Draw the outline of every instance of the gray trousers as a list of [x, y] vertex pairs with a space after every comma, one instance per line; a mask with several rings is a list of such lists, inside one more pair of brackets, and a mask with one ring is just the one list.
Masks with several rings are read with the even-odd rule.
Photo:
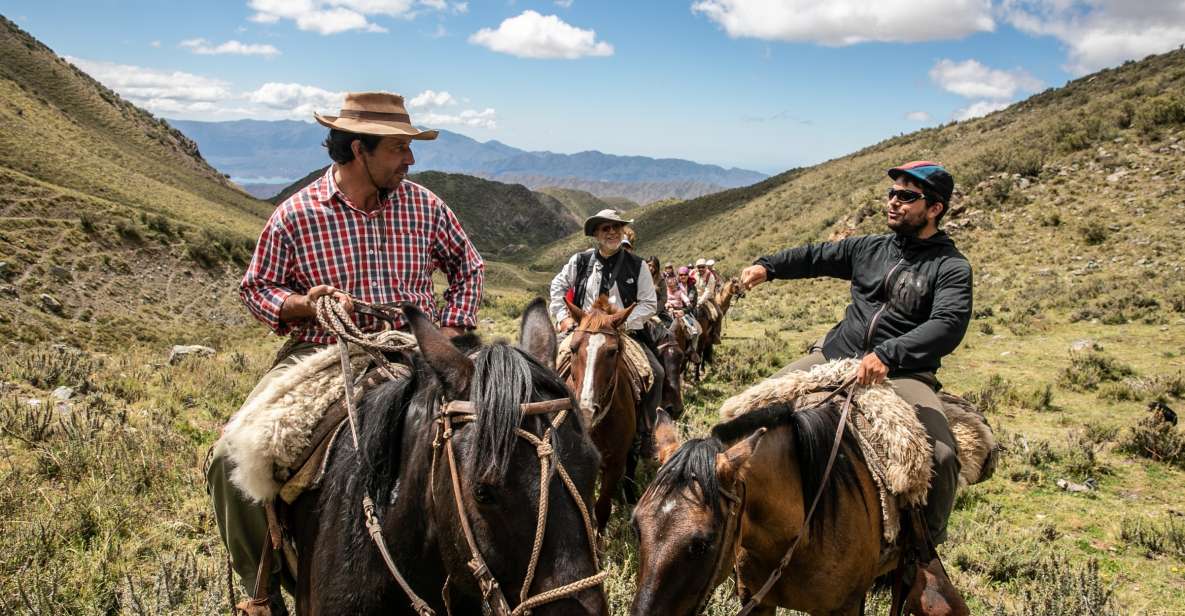
[[[924, 513], [925, 520], [932, 539], [936, 545], [945, 541], [947, 523], [954, 504], [961, 464], [958, 459], [956, 445], [940, 401], [932, 385], [936, 381], [932, 372], [918, 375], [888, 379], [887, 382], [902, 399], [914, 406], [918, 418], [926, 430], [933, 450], [933, 475]], [[794, 371], [807, 370], [813, 366], [828, 362], [816, 344], [809, 354], [788, 365], [773, 376], [780, 377]]]
[[[227, 452], [221, 439], [215, 444], [206, 476], [208, 492], [212, 498], [215, 517], [220, 535], [228, 551], [234, 571], [238, 574], [247, 595], [253, 595], [255, 588], [260, 556], [267, 537], [266, 515], [263, 507], [250, 501], [231, 483], [229, 475], [231, 469], [226, 458]], [[265, 374], [243, 403], [243, 407], [264, 391], [266, 387], [294, 366], [298, 360], [319, 350], [324, 347], [308, 343], [298, 343], [292, 346], [287, 345], [280, 351], [287, 354], [278, 359], [276, 364]], [[281, 569], [282, 558], [273, 558], [273, 574]]]

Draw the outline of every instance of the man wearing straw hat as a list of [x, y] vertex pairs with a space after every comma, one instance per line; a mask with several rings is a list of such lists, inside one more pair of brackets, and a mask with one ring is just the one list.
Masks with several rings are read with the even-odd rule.
[[[474, 328], [484, 280], [484, 263], [449, 207], [431, 191], [406, 179], [409, 167], [414, 164], [411, 141], [436, 139], [438, 130], [421, 130], [412, 125], [401, 95], [378, 93], [348, 93], [338, 116], [313, 115], [318, 122], [330, 129], [324, 144], [333, 163], [325, 173], [276, 208], [263, 230], [240, 288], [241, 299], [253, 315], [278, 334], [290, 337], [278, 353], [275, 363], [244, 402], [244, 407], [304, 357], [336, 340], [315, 321], [315, 301], [327, 294], [338, 299], [363, 331], [380, 331], [384, 324], [372, 314], [354, 313], [352, 299], [383, 305], [411, 302], [438, 321], [444, 331], [452, 336]], [[268, 530], [263, 506], [249, 501], [230, 483], [225, 448], [221, 439], [214, 449], [206, 476], [220, 533], [248, 595], [255, 593], [260, 555]], [[431, 273], [441, 268], [448, 278], [444, 309], [437, 310]], [[286, 614], [278, 589], [272, 592], [272, 614]], [[392, 325], [403, 328], [402, 315]]]

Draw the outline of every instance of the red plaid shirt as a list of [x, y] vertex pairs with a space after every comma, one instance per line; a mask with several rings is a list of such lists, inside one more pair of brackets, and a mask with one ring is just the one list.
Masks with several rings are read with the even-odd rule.
[[[444, 326], [474, 327], [484, 279], [484, 264], [451, 209], [431, 191], [406, 179], [382, 201], [378, 210], [368, 214], [354, 207], [336, 185], [332, 167], [321, 177], [278, 206], [263, 229], [249, 267], [240, 285], [240, 297], [254, 316], [282, 335], [290, 332], [300, 340], [328, 344], [336, 341], [311, 319], [293, 324], [280, 321], [280, 309], [288, 295], [306, 293], [311, 287], [327, 283], [369, 303], [412, 302]], [[442, 269], [449, 280], [443, 311], [437, 309], [433, 293], [432, 271]], [[357, 314], [354, 319], [364, 331], [382, 330], [382, 322], [372, 316]]]

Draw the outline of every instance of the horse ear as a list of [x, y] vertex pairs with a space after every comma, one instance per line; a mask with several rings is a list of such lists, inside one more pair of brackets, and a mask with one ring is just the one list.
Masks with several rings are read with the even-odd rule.
[[610, 318], [610, 322], [614, 328], [620, 327], [629, 317], [637, 305], [635, 302], [625, 309], [615, 313]]
[[557, 343], [554, 329], [551, 325], [545, 302], [542, 298], [536, 298], [524, 311], [520, 327], [520, 338], [519, 347], [524, 350], [545, 366], [554, 370], [555, 364]]
[[747, 464], [756, 450], [761, 439], [766, 432], [766, 428], [760, 428], [755, 432], [717, 456], [717, 475], [722, 485], [733, 486], [739, 477], [741, 471]]
[[570, 301], [565, 297], [564, 301], [570, 317], [579, 324], [585, 317], [584, 311]]
[[664, 409], [658, 409], [654, 431], [656, 458], [660, 466], [666, 463], [671, 456], [678, 450], [681, 444], [676, 426]]
[[464, 354], [460, 352], [444, 334], [440, 332], [431, 319], [411, 303], [404, 303], [402, 310], [418, 343], [419, 351], [445, 387], [446, 395], [451, 399], [466, 399], [474, 368], [472, 361]]

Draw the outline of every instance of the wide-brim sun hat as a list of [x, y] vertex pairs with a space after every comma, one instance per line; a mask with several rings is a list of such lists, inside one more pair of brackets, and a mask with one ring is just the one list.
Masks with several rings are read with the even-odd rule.
[[703, 258], [700, 258], [695, 261], [694, 265], [696, 268], [707, 265], [707, 261]]
[[943, 203], [949, 204], [954, 188], [954, 180], [950, 173], [939, 164], [931, 161], [913, 161], [888, 170], [887, 174], [891, 179], [896, 180], [903, 176], [907, 176], [920, 185], [930, 190]]
[[338, 115], [324, 115], [314, 112], [316, 121], [326, 127], [351, 133], [381, 136], [400, 136], [418, 140], [432, 140], [438, 138], [439, 130], [421, 130], [412, 124], [401, 95], [383, 92], [362, 92], [360, 93], [347, 93]]
[[709, 259], [705, 262], [706, 266], [711, 267], [715, 265], [716, 261], [713, 259]]
[[584, 222], [584, 232], [586, 236], [593, 236], [596, 228], [599, 224], [607, 222], [626, 224], [630, 224], [634, 222], [632, 219], [624, 219], [618, 211], [614, 209], [603, 209], [588, 218]]

